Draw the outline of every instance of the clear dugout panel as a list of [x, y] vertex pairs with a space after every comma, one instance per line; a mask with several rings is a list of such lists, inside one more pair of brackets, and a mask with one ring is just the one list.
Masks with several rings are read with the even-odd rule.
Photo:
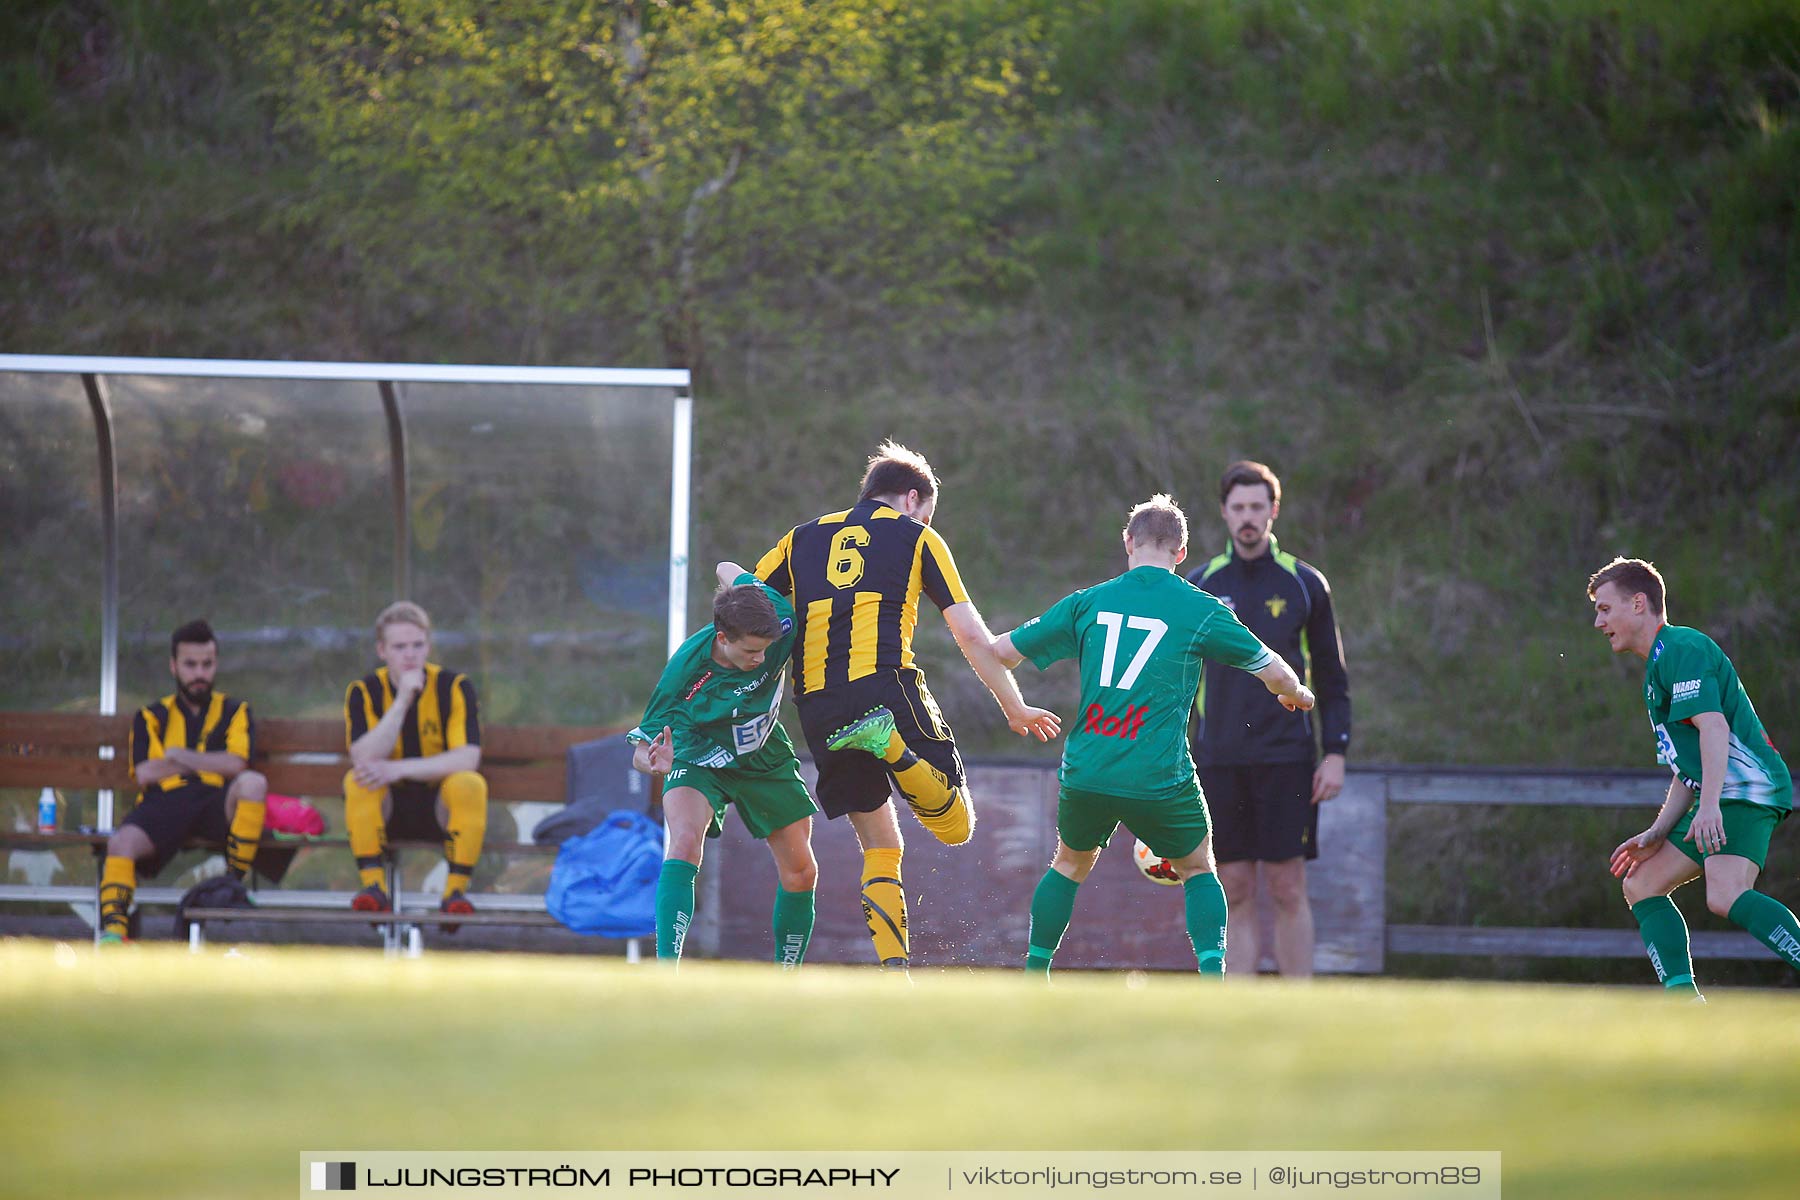
[[413, 597], [433, 617], [436, 661], [468, 673], [476, 683], [484, 721], [496, 724], [626, 724], [636, 720], [665, 662], [669, 603], [670, 464], [674, 433], [672, 390], [643, 387], [443, 384], [399, 384], [408, 440]]
[[366, 670], [373, 638], [372, 618], [393, 591], [393, 527], [387, 426], [377, 385], [358, 382], [136, 376], [109, 378], [117, 448], [120, 569], [119, 705], [126, 712], [171, 692], [169, 637], [174, 628], [195, 617], [208, 619], [219, 638], [218, 689], [250, 700], [258, 716], [333, 717], [340, 713], [346, 683]]
[[100, 687], [103, 556], [103, 532], [98, 444], [92, 409], [79, 376], [0, 372], [0, 581], [0, 656], [8, 665], [0, 674], [0, 709], [97, 711]]
[[[79, 376], [0, 372], [0, 665], [0, 710], [97, 711], [100, 693], [103, 567], [103, 529], [98, 444], [91, 406]], [[54, 855], [42, 852], [0, 852], [0, 881], [65, 882], [61, 857], [78, 866], [85, 853]], [[34, 827], [38, 792], [0, 788], [0, 819], [9, 830]], [[94, 792], [64, 792], [59, 817], [66, 829], [93, 820]]]

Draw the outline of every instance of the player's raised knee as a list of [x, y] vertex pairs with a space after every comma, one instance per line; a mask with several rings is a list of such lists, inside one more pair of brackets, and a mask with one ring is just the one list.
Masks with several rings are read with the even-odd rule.
[[446, 797], [459, 796], [485, 804], [488, 798], [488, 784], [483, 775], [475, 771], [457, 771], [445, 777], [441, 786], [441, 791]]

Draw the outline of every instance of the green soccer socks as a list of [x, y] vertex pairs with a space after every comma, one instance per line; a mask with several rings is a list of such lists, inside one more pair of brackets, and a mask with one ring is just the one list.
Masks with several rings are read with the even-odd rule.
[[1183, 882], [1187, 931], [1197, 959], [1199, 974], [1223, 976], [1225, 972], [1226, 928], [1228, 909], [1225, 893], [1215, 873], [1190, 875]]
[[1800, 922], [1785, 905], [1766, 894], [1747, 889], [1730, 907], [1728, 918], [1760, 940], [1791, 966], [1800, 971]]
[[1669, 896], [1652, 896], [1631, 906], [1631, 913], [1639, 923], [1641, 936], [1650, 960], [1659, 980], [1666, 989], [1698, 994], [1693, 976], [1688, 929], [1684, 919]]
[[1047, 870], [1035, 889], [1030, 909], [1026, 971], [1048, 976], [1053, 957], [1071, 921], [1075, 899], [1079, 883], [1052, 868]]
[[657, 886], [655, 905], [656, 921], [656, 957], [660, 960], [679, 960], [696, 905], [695, 882], [698, 870], [697, 864], [675, 859], [666, 859], [663, 863]]
[[790, 892], [778, 887], [772, 914], [772, 925], [774, 938], [774, 962], [784, 970], [796, 969], [802, 964], [815, 923], [815, 893], [811, 890], [800, 892]]

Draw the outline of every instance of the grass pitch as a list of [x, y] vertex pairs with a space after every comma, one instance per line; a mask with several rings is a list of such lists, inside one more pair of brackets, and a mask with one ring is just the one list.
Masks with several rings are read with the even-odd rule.
[[147, 945], [98, 957], [90, 949], [17, 941], [0, 944], [0, 1196], [292, 1197], [297, 1152], [309, 1149], [1292, 1149], [1501, 1150], [1506, 1196], [1792, 1197], [1800, 1135], [1800, 1002], [1783, 993], [1717, 993], [1706, 1008], [1670, 1002], [1656, 990], [1334, 981], [1207, 986], [1189, 975], [1064, 975], [1048, 990], [1010, 973], [918, 972], [912, 984], [859, 969], [811, 968], [790, 979], [759, 966], [689, 963], [679, 974], [607, 960], [444, 954], [403, 962], [358, 952], [255, 948], [234, 956]]

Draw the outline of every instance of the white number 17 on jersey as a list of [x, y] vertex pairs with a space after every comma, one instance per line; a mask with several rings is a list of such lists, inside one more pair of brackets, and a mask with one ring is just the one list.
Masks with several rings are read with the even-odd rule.
[[[1101, 611], [1095, 614], [1096, 621], [1107, 629], [1099, 682], [1101, 686], [1128, 689], [1132, 687], [1157, 645], [1168, 631], [1167, 623], [1155, 618], [1136, 616], [1127, 617], [1122, 613]], [[1118, 682], [1114, 683], [1113, 678], [1122, 623], [1128, 629], [1144, 631], [1147, 635]]]

